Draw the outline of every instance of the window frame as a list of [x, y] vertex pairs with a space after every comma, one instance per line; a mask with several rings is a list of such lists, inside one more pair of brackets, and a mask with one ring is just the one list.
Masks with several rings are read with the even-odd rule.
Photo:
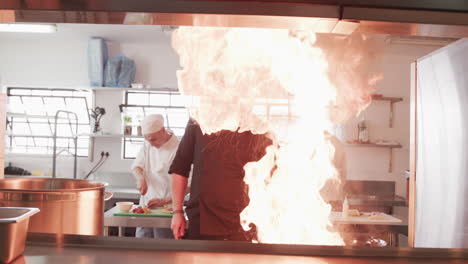
[[[7, 112], [6, 119], [6, 128], [8, 132], [5, 137], [6, 149], [10, 150], [10, 154], [17, 155], [49, 156], [53, 155], [54, 122], [55, 116], [45, 111], [45, 115], [35, 115], [29, 114], [24, 108], [23, 113], [15, 112]], [[32, 87], [7, 87], [6, 92], [8, 105], [10, 105], [10, 98], [18, 97], [24, 107], [23, 97], [34, 98], [42, 98], [42, 107], [46, 108], [47, 103], [43, 98], [58, 98], [62, 99], [64, 104], [67, 105], [67, 99], [82, 99], [86, 110], [86, 115], [81, 114], [86, 117], [85, 121], [78, 119], [78, 126], [81, 128], [85, 127], [89, 130], [91, 121], [89, 114], [89, 104], [88, 100], [92, 100], [92, 94], [89, 90], [69, 88], [54, 88]], [[64, 125], [70, 127], [70, 135], [62, 136], [58, 133], [57, 139], [67, 139], [66, 147], [61, 146], [57, 146], [57, 151], [62, 151], [64, 156], [74, 156], [74, 129], [75, 119], [65, 118], [59, 115], [57, 125], [60, 126]], [[82, 151], [81, 156], [79, 150], [76, 157], [88, 157], [89, 150], [89, 138], [84, 138], [76, 134], [77, 142], [84, 140], [88, 140], [88, 142], [84, 142], [82, 145], [87, 147], [82, 147], [78, 144], [77, 149]], [[29, 130], [28, 133], [23, 134], [13, 133], [14, 123], [26, 124]], [[40, 133], [34, 133], [34, 129], [30, 126], [34, 124], [48, 125], [48, 133], [44, 134]], [[27, 142], [23, 145], [12, 144], [16, 138], [31, 139], [32, 143]], [[36, 148], [42, 150], [37, 153], [27, 152], [28, 148], [32, 149]], [[45, 144], [39, 144], [35, 142], [40, 138], [47, 139]], [[21, 152], [11, 151], [15, 148], [24, 148], [26, 152]], [[63, 110], [76, 112], [70, 107], [65, 107]], [[54, 94], [62, 92], [70, 93], [69, 95], [59, 94]], [[21, 92], [17, 93], [14, 91], [29, 91], [25, 93]], [[39, 92], [37, 91], [43, 91], [44, 93]]]

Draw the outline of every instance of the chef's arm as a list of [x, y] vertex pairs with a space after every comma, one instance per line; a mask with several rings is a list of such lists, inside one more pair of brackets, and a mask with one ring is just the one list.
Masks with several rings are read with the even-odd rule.
[[143, 168], [139, 167], [135, 167], [133, 170], [133, 174], [135, 178], [137, 181], [137, 183], [141, 182], [143, 179]]
[[184, 197], [187, 186], [188, 178], [178, 174], [174, 173], [173, 172], [172, 177], [173, 177], [172, 182], [173, 207], [174, 214], [172, 218], [171, 227], [175, 239], [181, 239], [185, 234], [185, 230], [186, 222], [183, 210], [183, 205]]
[[147, 184], [144, 178], [143, 173], [143, 168], [139, 167], [135, 167], [133, 170], [133, 174], [137, 181], [137, 188], [143, 196], [144, 195], [145, 195], [147, 191]]
[[178, 174], [174, 173], [172, 175], [173, 179], [172, 180], [172, 195], [173, 209], [176, 210], [181, 210], [183, 209], [183, 205], [184, 197], [186, 193], [187, 189], [188, 178]]

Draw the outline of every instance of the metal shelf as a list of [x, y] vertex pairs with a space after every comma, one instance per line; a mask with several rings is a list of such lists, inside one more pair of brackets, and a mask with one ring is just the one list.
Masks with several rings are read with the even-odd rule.
[[393, 97], [377, 96], [373, 95], [372, 98], [373, 101], [387, 101], [390, 103], [389, 106], [390, 107], [389, 112], [389, 127], [392, 128], [393, 126], [393, 124], [394, 106], [393, 106], [395, 103], [403, 101], [403, 98], [399, 97]]
[[88, 89], [84, 88], [85, 90], [102, 91], [151, 91], [170, 92], [179, 92], [179, 90], [174, 88], [161, 87], [159, 88], [140, 88], [120, 87], [91, 87]]
[[[7, 118], [8, 117], [23, 118], [30, 118], [47, 119], [54, 120], [55, 118], [54, 116], [36, 115], [32, 115], [16, 113], [6, 113]], [[67, 118], [59, 117], [56, 119], [63, 120], [70, 120]]]
[[368, 143], [346, 143], [347, 145], [359, 147], [370, 147], [387, 148], [402, 148], [402, 145], [400, 144], [396, 144], [388, 145], [384, 144]]
[[403, 98], [399, 97], [393, 97], [377, 96], [372, 96], [372, 99], [378, 101], [391, 101], [389, 102], [394, 103], [398, 102], [403, 101]]
[[117, 134], [81, 134], [78, 136], [83, 137], [101, 138], [145, 138], [142, 136], [129, 135]]
[[402, 145], [400, 144], [396, 144], [388, 145], [384, 144], [368, 143], [363, 143], [354, 142], [350, 143], [346, 143], [346, 145], [354, 147], [362, 147], [381, 148], [385, 148], [389, 149], [389, 161], [388, 172], [391, 173], [393, 169], [393, 149], [396, 148], [402, 148]]
[[[389, 161], [388, 172], [391, 173], [393, 168], [393, 149], [396, 148], [402, 148], [402, 144], [378, 144], [370, 142], [370, 143], [349, 142], [345, 145], [356, 147], [362, 147], [381, 148], [385, 148], [389, 149]], [[390, 109], [389, 110], [389, 127], [392, 128], [393, 126], [394, 106], [393, 106], [395, 103], [403, 101], [403, 98], [399, 97], [391, 97], [376, 95], [372, 95], [372, 100], [375, 101], [380, 101], [389, 102]]]
[[84, 86], [77, 86], [65, 87], [62, 86], [58, 87], [10, 87], [8, 88], [17, 89], [24, 89], [39, 88], [45, 90], [63, 90], [70, 91], [68, 90], [81, 91], [156, 91], [175, 92], [179, 92], [178, 88], [160, 87], [142, 88], [120, 87], [106, 87]]
[[[21, 137], [38, 138], [54, 138], [54, 136], [52, 135], [40, 135], [22, 134], [17, 134], [7, 133], [6, 135], [9, 137]], [[69, 139], [73, 139], [76, 137], [70, 136], [56, 136], [56, 138]]]

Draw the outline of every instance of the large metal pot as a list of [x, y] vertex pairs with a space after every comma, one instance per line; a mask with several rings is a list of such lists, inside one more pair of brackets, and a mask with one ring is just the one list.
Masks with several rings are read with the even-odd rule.
[[[104, 191], [108, 183], [92, 182], [85, 180], [51, 178], [21, 177], [21, 178], [0, 179], [0, 206], [17, 207], [35, 207], [40, 209], [40, 213], [33, 216], [30, 221], [29, 232], [34, 232], [68, 234], [97, 235], [101, 235], [103, 230], [103, 221], [104, 201], [111, 198], [112, 194]], [[108, 193], [108, 197], [104, 196]]]

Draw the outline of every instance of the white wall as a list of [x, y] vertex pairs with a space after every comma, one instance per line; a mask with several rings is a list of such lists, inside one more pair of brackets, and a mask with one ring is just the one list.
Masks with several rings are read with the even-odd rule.
[[[146, 26], [129, 28], [124, 26], [102, 26], [93, 25], [94, 29], [80, 25], [65, 25], [62, 33], [41, 35], [0, 33], [0, 78], [3, 86], [55, 87], [63, 86], [67, 87], [88, 86], [87, 61], [87, 40], [89, 36], [103, 36], [113, 40], [109, 43], [110, 51], [115, 55], [119, 50], [137, 62], [136, 81], [156, 87], [177, 87], [175, 72], [178, 67], [178, 58], [170, 46], [169, 36]], [[348, 147], [348, 179], [397, 181], [397, 193], [405, 196], [404, 170], [408, 169], [409, 151], [409, 106], [410, 84], [410, 63], [439, 47], [432, 46], [388, 45], [381, 38], [377, 40], [383, 48], [383, 52], [378, 58], [373, 66], [384, 74], [385, 79], [378, 84], [376, 93], [381, 93], [387, 96], [403, 97], [405, 101], [395, 104], [394, 121], [393, 129], [388, 127], [388, 102], [374, 102], [362, 115], [368, 122], [371, 140], [382, 139], [399, 141], [403, 145], [403, 149], [396, 149], [393, 156], [394, 160], [393, 173], [388, 173], [388, 149]], [[108, 161], [101, 169], [101, 177], [113, 182], [132, 184], [133, 180], [129, 176], [130, 160], [121, 160], [121, 139], [96, 139], [95, 157], [99, 157], [100, 151], [107, 151], [112, 154]], [[96, 105], [106, 108], [107, 113], [102, 120], [104, 132], [120, 132], [120, 114], [117, 107], [123, 99], [118, 92], [97, 91]], [[50, 158], [28, 158], [7, 156], [5, 159], [29, 170], [39, 169], [47, 172], [51, 165]], [[71, 162], [66, 162], [66, 158], [61, 157], [57, 167], [59, 176], [70, 176]], [[346, 127], [346, 139], [355, 139], [357, 135], [357, 122], [359, 118], [350, 121]], [[94, 165], [86, 159], [79, 159], [79, 176], [83, 175]]]
[[[177, 88], [177, 81], [175, 73], [178, 67], [178, 58], [170, 45], [170, 37], [159, 30], [150, 29], [146, 27], [132, 27], [131, 32], [124, 26], [95, 26], [96, 30], [82, 29], [83, 25], [65, 25], [64, 30], [54, 34], [32, 34], [0, 33], [0, 85], [5, 86], [34, 87], [85, 87], [89, 85], [87, 66], [87, 41], [90, 36], [106, 36], [112, 33], [111, 40], [108, 44], [111, 55], [122, 53], [135, 60], [137, 66], [136, 83], [143, 83], [152, 87], [162, 87]], [[121, 138], [100, 138], [95, 140], [94, 155], [94, 162], [90, 162], [87, 158], [79, 158], [78, 177], [84, 176], [99, 159], [101, 151], [109, 152], [110, 156], [107, 162], [101, 167], [98, 178], [108, 180], [113, 184], [122, 185], [134, 184], [130, 172], [130, 166], [133, 160], [122, 160]], [[107, 113], [102, 119], [103, 132], [121, 133], [120, 113], [118, 106], [123, 101], [123, 92], [111, 91], [96, 91], [96, 106], [104, 107]], [[52, 162], [50, 157], [7, 155], [6, 162], [11, 162], [16, 166], [22, 167], [30, 171], [39, 170], [49, 172], [51, 168]], [[61, 177], [71, 177], [73, 165], [71, 158], [58, 157], [57, 175]], [[134, 32], [140, 30], [140, 35]], [[153, 38], [147, 35], [154, 34]]]
[[383, 73], [384, 79], [377, 84], [375, 93], [393, 97], [402, 97], [403, 101], [394, 104], [394, 114], [393, 127], [389, 128], [389, 102], [383, 101], [375, 101], [358, 117], [346, 123], [345, 138], [349, 140], [357, 139], [357, 123], [362, 117], [366, 120], [369, 130], [370, 141], [375, 141], [381, 139], [399, 141], [404, 148], [393, 150], [393, 173], [388, 173], [389, 153], [388, 148], [373, 148], [348, 146], [346, 149], [348, 161], [348, 179], [357, 180], [379, 180], [396, 182], [396, 193], [401, 196], [406, 197], [406, 184], [404, 171], [409, 169], [410, 97], [410, 64], [415, 60], [441, 47], [433, 46], [411, 45], [389, 44], [382, 40], [378, 40], [384, 51], [374, 62], [373, 68], [377, 71]]

